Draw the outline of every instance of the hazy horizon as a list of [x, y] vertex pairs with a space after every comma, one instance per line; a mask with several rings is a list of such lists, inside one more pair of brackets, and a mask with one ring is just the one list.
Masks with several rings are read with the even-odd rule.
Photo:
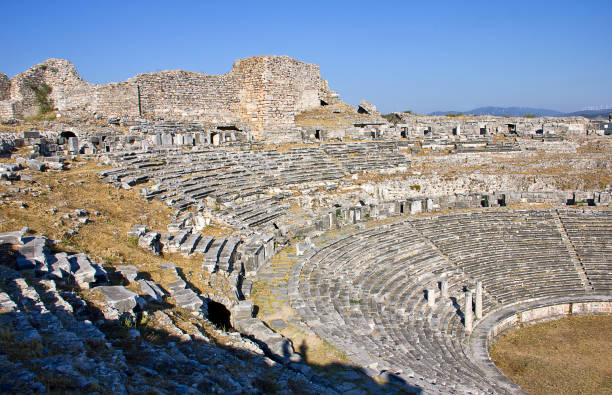
[[257, 55], [287, 55], [302, 61], [319, 65], [322, 76], [346, 103], [354, 105], [365, 99], [376, 105], [381, 112], [412, 110], [417, 113], [440, 111], [466, 111], [485, 106], [508, 107], [529, 107], [569, 112], [612, 104], [612, 50], [609, 17], [612, 13], [612, 2], [592, 1], [587, 4], [558, 1], [497, 3], [493, 2], [437, 2], [433, 4], [394, 2], [373, 5], [365, 2], [254, 3], [237, 1], [227, 6], [183, 1], [179, 7], [168, 7], [163, 2], [129, 3], [110, 1], [99, 4], [75, 2], [54, 3], [33, 1], [24, 4], [11, 2], [4, 4], [5, 20], [0, 29], [5, 39], [5, 55], [0, 60], [0, 71], [11, 77], [50, 57], [69, 59], [85, 81], [93, 83], [122, 81], [139, 73], [178, 69], [214, 75], [230, 72], [234, 60]]

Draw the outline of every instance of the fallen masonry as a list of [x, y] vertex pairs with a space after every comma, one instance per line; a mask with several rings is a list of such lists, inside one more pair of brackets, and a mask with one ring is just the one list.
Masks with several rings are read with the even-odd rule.
[[[278, 364], [264, 356], [264, 352], [253, 342], [238, 335], [232, 336], [232, 347], [240, 352], [233, 353], [212, 344], [194, 324], [159, 311], [147, 312], [147, 305], [140, 300], [142, 296], [119, 285], [91, 283], [92, 289], [102, 296], [101, 305], [91, 305], [64, 282], [76, 282], [72, 263], [85, 262], [86, 256], [77, 256], [42, 248], [50, 242], [39, 235], [33, 238], [20, 232], [0, 233], [0, 239], [5, 247], [9, 245], [23, 255], [37, 258], [36, 266], [23, 266], [17, 270], [17, 256], [7, 260], [4, 254], [0, 270], [0, 323], [8, 335], [1, 340], [3, 353], [0, 359], [2, 390], [8, 392], [46, 392], [49, 373], [59, 380], [70, 382], [69, 387], [80, 392], [87, 391], [94, 387], [106, 392], [122, 394], [145, 391], [160, 390], [167, 392], [185, 391], [189, 388], [190, 393], [224, 393], [240, 391], [259, 392], [262, 385], [259, 378], [272, 374], [289, 385], [311, 394], [334, 393], [333, 387], [316, 384], [311, 380], [313, 374], [304, 375], [299, 369]], [[170, 288], [172, 297], [181, 299], [184, 291], [191, 291], [190, 298], [201, 302], [190, 305], [200, 309], [203, 302], [179, 277], [172, 264], [164, 268], [176, 274], [176, 280]], [[132, 324], [140, 320], [152, 321], [152, 325], [167, 335], [167, 341], [151, 343], [144, 339], [145, 327]], [[159, 303], [163, 300], [164, 292], [155, 282], [139, 279], [144, 294]], [[61, 276], [40, 270], [42, 255], [45, 261], [62, 268]], [[124, 330], [131, 345], [126, 348], [121, 340], [114, 338], [117, 329]], [[233, 365], [250, 367], [243, 372], [225, 373]], [[19, 362], [13, 354], [19, 348], [20, 355], [30, 355], [27, 361]], [[272, 345], [280, 335], [264, 332]], [[163, 383], [152, 382], [151, 377], [164, 376]], [[30, 239], [36, 240], [36, 254], [32, 255], [32, 243]], [[98, 352], [86, 351], [94, 346]], [[102, 312], [106, 318], [100, 319]]]

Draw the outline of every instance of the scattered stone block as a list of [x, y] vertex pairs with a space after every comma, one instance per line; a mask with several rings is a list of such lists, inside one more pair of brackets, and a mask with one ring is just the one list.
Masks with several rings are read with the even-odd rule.
[[287, 324], [281, 319], [270, 320], [270, 324], [275, 330], [279, 330], [287, 328]]
[[30, 170], [39, 171], [43, 172], [45, 168], [45, 164], [35, 159], [31, 159], [27, 161], [27, 166]]
[[160, 234], [154, 231], [150, 231], [140, 236], [138, 242], [139, 247], [145, 248], [149, 251], [158, 255], [161, 253], [162, 247], [160, 240]]
[[75, 282], [82, 288], [89, 288], [91, 283], [102, 282], [107, 280], [107, 276], [103, 269], [96, 265], [92, 264], [88, 257], [84, 254], [80, 253], [72, 256], [70, 260], [71, 266], [71, 271]]
[[20, 231], [13, 231], [15, 232], [10, 232], [0, 233], [0, 244], [2, 244], [23, 245], [23, 243], [24, 233]]
[[190, 311], [195, 312], [199, 311], [203, 304], [204, 304], [202, 300], [193, 290], [189, 289], [183, 289], [173, 293], [172, 296], [175, 300], [178, 306], [186, 310]]
[[138, 275], [138, 271], [135, 265], [121, 265], [116, 267], [117, 270], [126, 280], [130, 282], [134, 282], [136, 279]]
[[147, 231], [146, 225], [133, 225], [130, 231], [128, 231], [127, 236], [130, 237], [138, 238], [145, 234]]
[[137, 306], [137, 301], [138, 295], [135, 293], [126, 289], [122, 286], [101, 286], [96, 288], [98, 290], [102, 293], [108, 306], [118, 311], [120, 314], [128, 312], [132, 312], [133, 308]]
[[150, 299], [156, 302], [161, 303], [165, 295], [161, 287], [154, 282], [150, 280], [146, 280], [142, 279], [143, 280], [138, 280], [142, 291], [143, 292], [150, 297]]
[[39, 266], [45, 266], [47, 263], [47, 256], [49, 252], [46, 245], [48, 240], [40, 237], [25, 238], [26, 242], [19, 248], [19, 252], [17, 256], [17, 270], [32, 269]]

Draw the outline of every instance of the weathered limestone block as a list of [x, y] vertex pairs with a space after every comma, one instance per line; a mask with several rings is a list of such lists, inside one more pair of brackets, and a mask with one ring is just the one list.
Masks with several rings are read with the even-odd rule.
[[102, 286], [95, 288], [102, 293], [108, 306], [118, 311], [120, 314], [133, 311], [131, 310], [137, 306], [137, 301], [138, 295], [135, 293], [126, 289], [122, 286]]
[[29, 159], [31, 160], [27, 160], [27, 166], [29, 169], [37, 171], [41, 171], [41, 172], [45, 170], [45, 165], [44, 163], [39, 161], [40, 160], [33, 159]]
[[436, 289], [432, 286], [431, 286], [427, 288], [427, 306], [431, 308], [435, 306], [436, 296]]
[[183, 256], [187, 256], [193, 253], [197, 245], [203, 236], [199, 233], [192, 233], [187, 239], [181, 246], [180, 249]]
[[483, 311], [483, 288], [482, 281], [477, 281], [475, 293], [475, 315], [476, 319], [481, 319], [482, 317]]
[[20, 231], [16, 231], [12, 232], [8, 232], [0, 233], [0, 244], [2, 244], [23, 245], [24, 234]]
[[380, 115], [380, 114], [375, 106], [367, 101], [363, 100], [359, 103], [357, 112], [360, 113], [372, 115]]
[[142, 291], [147, 295], [154, 301], [159, 303], [163, 301], [165, 294], [159, 285], [157, 285], [154, 281], [141, 279], [138, 282]]
[[27, 241], [19, 248], [19, 252], [17, 256], [17, 269], [21, 270], [26, 269], [32, 269], [39, 266], [46, 266], [47, 262], [47, 257], [49, 253], [47, 246], [47, 240], [40, 237], [34, 237]]
[[77, 137], [70, 137], [68, 140], [68, 149], [67, 149], [69, 153], [77, 154], [79, 152], [78, 139]]
[[441, 297], [445, 299], [448, 298], [449, 295], [448, 290], [449, 286], [448, 285], [448, 281], [449, 280], [445, 279], [441, 281]]
[[162, 247], [160, 241], [161, 236], [158, 232], [151, 231], [144, 234], [139, 237], [138, 244], [140, 247], [145, 248], [149, 251], [159, 255], [161, 251]]
[[89, 288], [90, 284], [96, 282], [107, 281], [106, 273], [97, 265], [93, 265], [87, 256], [82, 252], [71, 257], [70, 264], [71, 262], [71, 272], [76, 283], [82, 288]]
[[130, 237], [138, 238], [146, 233], [147, 231], [146, 225], [133, 225], [129, 232], [128, 230], [127, 236]]
[[198, 312], [204, 303], [200, 297], [191, 289], [184, 289], [173, 293], [172, 296], [175, 300], [178, 306], [186, 310], [193, 312]]
[[138, 271], [135, 265], [121, 265], [116, 267], [116, 270], [129, 282], [134, 282], [136, 279], [138, 275]]
[[241, 241], [240, 237], [232, 236], [227, 241], [223, 247], [219, 254], [218, 263], [218, 269], [230, 273], [234, 270], [234, 263], [236, 262], [237, 248], [242, 241]]
[[265, 261], [265, 255], [264, 246], [257, 240], [245, 246], [242, 250], [242, 258], [244, 263], [245, 271], [248, 276], [255, 275], [264, 263]]
[[410, 205], [410, 214], [413, 215], [422, 212], [422, 201], [418, 200], [414, 200], [416, 201], [412, 201]]
[[254, 338], [264, 349], [273, 354], [278, 358], [287, 361], [298, 362], [302, 359], [294, 351], [292, 343], [281, 335], [275, 332], [258, 319], [252, 317], [253, 313], [253, 305], [252, 301], [241, 301], [231, 309], [231, 321], [233, 327], [243, 334]]
[[227, 240], [223, 238], [219, 239], [215, 239], [210, 246], [203, 259], [202, 268], [208, 272], [212, 273], [217, 270], [218, 261], [219, 259], [219, 255]]

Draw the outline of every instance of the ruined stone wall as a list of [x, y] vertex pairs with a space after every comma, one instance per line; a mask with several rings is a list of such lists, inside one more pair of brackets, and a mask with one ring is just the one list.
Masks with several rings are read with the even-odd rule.
[[14, 101], [15, 116], [26, 117], [38, 114], [38, 107], [33, 86], [39, 87], [44, 83], [52, 88], [49, 98], [53, 106], [62, 112], [76, 112], [91, 111], [91, 104], [93, 96], [93, 85], [87, 83], [81, 79], [72, 63], [66, 60], [58, 59], [50, 59], [33, 67], [28, 70], [13, 77], [10, 81], [10, 99]]
[[10, 100], [10, 81], [5, 74], [0, 73], [0, 118], [14, 118], [13, 106]]
[[509, 131], [508, 125], [514, 125], [516, 132], [522, 135], [531, 135], [538, 132], [551, 133], [573, 133], [584, 134], [591, 123], [588, 119], [581, 117], [564, 117], [560, 118], [550, 117], [529, 118], [519, 117], [476, 116], [470, 117], [425, 116], [400, 113], [394, 113], [397, 119], [397, 123], [405, 127], [415, 136], [422, 136], [424, 130], [431, 128], [432, 134], [451, 134], [454, 128], [460, 127], [460, 134], [479, 135], [481, 129], [485, 129], [487, 134], [496, 133], [505, 133]]
[[157, 73], [141, 74], [123, 82], [96, 86], [94, 108], [96, 112], [107, 115], [128, 116], [139, 116], [139, 91], [140, 93], [140, 110], [143, 116], [159, 116], [169, 119], [191, 119], [220, 124], [227, 123], [235, 123], [239, 121], [238, 111], [238, 91], [240, 80], [231, 75], [209, 76], [204, 74], [181, 71], [166, 71]]
[[232, 70], [228, 74], [214, 76], [184, 71], [169, 71], [141, 74], [122, 82], [97, 85], [83, 81], [72, 64], [66, 60], [50, 59], [10, 79], [10, 99], [16, 100], [16, 115], [25, 117], [36, 114], [38, 110], [32, 85], [47, 84], [53, 88], [50, 97], [60, 113], [71, 116], [90, 116], [95, 112], [104, 116], [125, 116], [130, 117], [151, 116], [180, 120], [195, 120], [218, 125], [241, 123], [253, 130], [280, 130], [295, 127], [294, 116], [297, 112], [319, 106], [322, 99], [327, 99], [331, 94], [326, 81], [321, 78], [318, 66], [297, 61], [286, 56], [261, 56], [236, 61]]
[[6, 100], [2, 100], [4, 101], [0, 101], [0, 119], [9, 118], [14, 118], [14, 105], [12, 101]]
[[10, 81], [6, 75], [1, 73], [0, 74], [0, 101], [10, 100]]
[[321, 78], [319, 67], [315, 65], [301, 62], [286, 56], [265, 56], [245, 59], [236, 61], [233, 68], [233, 72], [240, 73], [244, 76], [243, 86], [240, 92], [241, 100], [240, 112], [242, 119], [252, 124], [256, 130], [263, 130], [285, 128], [293, 126], [296, 113], [320, 106], [320, 100], [328, 100], [331, 95], [327, 82]]

